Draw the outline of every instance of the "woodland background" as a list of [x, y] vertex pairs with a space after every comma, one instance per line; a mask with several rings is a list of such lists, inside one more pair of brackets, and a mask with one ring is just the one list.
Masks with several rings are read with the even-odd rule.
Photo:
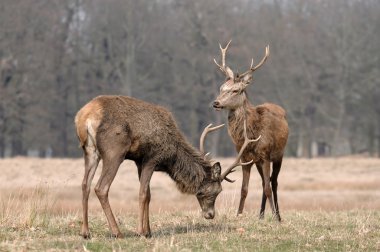
[[[173, 113], [179, 126], [190, 142], [197, 146], [200, 133], [207, 124], [226, 122], [226, 114], [214, 111], [210, 105], [218, 93], [224, 78], [213, 62], [213, 58], [220, 59], [219, 42], [223, 45], [232, 39], [227, 58], [228, 65], [241, 72], [248, 69], [252, 56], [257, 63], [263, 55], [265, 46], [270, 45], [271, 55], [263, 67], [255, 73], [252, 86], [248, 88], [251, 102], [257, 105], [264, 102], [272, 102], [283, 106], [287, 111], [291, 131], [287, 148], [287, 155], [301, 157], [355, 155], [380, 156], [380, 0], [265, 0], [218, 0], [196, 1], [152, 0], [33, 0], [27, 1], [1, 0], [0, 8], [0, 157], [23, 155], [49, 157], [76, 157], [82, 154], [78, 146], [73, 120], [78, 109], [95, 96], [102, 94], [128, 95], [168, 107]], [[225, 129], [208, 140], [209, 148], [215, 155], [224, 156], [233, 155], [234, 149]]]

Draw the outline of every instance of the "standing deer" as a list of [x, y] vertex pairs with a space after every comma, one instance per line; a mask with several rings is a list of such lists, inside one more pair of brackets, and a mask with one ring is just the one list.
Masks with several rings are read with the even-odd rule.
[[242, 163], [236, 162], [221, 175], [221, 168], [219, 163], [212, 164], [202, 154], [204, 150], [203, 145], [206, 134], [223, 126], [214, 127], [208, 126], [203, 133], [200, 142], [201, 154], [187, 143], [172, 117], [171, 113], [162, 107], [129, 97], [123, 96], [99, 96], [92, 100], [79, 110], [75, 118], [77, 134], [84, 152], [85, 170], [82, 186], [83, 223], [81, 233], [84, 238], [89, 238], [88, 217], [88, 201], [91, 183], [100, 160], [103, 159], [103, 168], [95, 189], [96, 194], [106, 215], [111, 232], [114, 237], [121, 237], [122, 235], [115, 220], [108, 198], [108, 192], [120, 165], [124, 159], [130, 159], [136, 163], [140, 184], [139, 197], [138, 234], [149, 237], [151, 233], [149, 224], [150, 180], [154, 171], [162, 171], [167, 173], [176, 183], [179, 190], [184, 193], [195, 194], [197, 198], [205, 218], [210, 219], [214, 218], [215, 212], [214, 208], [216, 197], [222, 191], [221, 183], [232, 170]]
[[[283, 108], [275, 104], [267, 103], [257, 106], [252, 105], [248, 99], [246, 89], [249, 85], [252, 78], [253, 72], [263, 65], [269, 55], [269, 46], [266, 46], [265, 55], [258, 65], [253, 68], [253, 59], [249, 70], [241, 74], [234, 75], [233, 71], [226, 65], [226, 53], [231, 41], [230, 41], [225, 48], [220, 47], [222, 55], [222, 63], [220, 66], [214, 58], [215, 63], [226, 76], [225, 82], [220, 88], [220, 94], [213, 103], [213, 107], [217, 110], [226, 109], [228, 112], [228, 131], [237, 150], [241, 150], [243, 142], [243, 133], [242, 121], [247, 121], [247, 126], [248, 136], [253, 137], [261, 136], [260, 142], [248, 145], [242, 156], [242, 161], [253, 160], [262, 179], [262, 184], [263, 190], [260, 214], [260, 218], [264, 217], [265, 208], [267, 197], [269, 201], [272, 211], [275, 215], [278, 221], [281, 221], [278, 203], [277, 192], [277, 179], [280, 171], [285, 148], [288, 136], [288, 124], [286, 120], [286, 113]], [[242, 165], [243, 177], [240, 202], [237, 214], [242, 214], [246, 197], [247, 197], [250, 174], [252, 163]], [[273, 162], [273, 170], [270, 175], [270, 163]], [[274, 206], [272, 198], [272, 189], [273, 190]]]

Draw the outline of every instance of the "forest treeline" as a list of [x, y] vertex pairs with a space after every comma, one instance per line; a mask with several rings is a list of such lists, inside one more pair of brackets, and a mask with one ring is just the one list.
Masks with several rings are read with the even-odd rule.
[[[226, 121], [226, 113], [214, 111], [210, 105], [218, 93], [224, 77], [213, 62], [213, 58], [220, 60], [219, 44], [233, 40], [227, 55], [227, 62], [234, 70], [242, 72], [248, 69], [252, 56], [256, 62], [262, 58], [267, 43], [271, 52], [269, 59], [254, 75], [253, 85], [248, 88], [250, 100], [254, 104], [272, 102], [285, 107], [290, 127], [287, 155], [305, 157], [321, 155], [343, 155], [365, 153], [374, 156], [380, 154], [380, 2], [376, 0], [296, 0], [292, 1], [280, 0], [218, 0], [196, 1], [152, 0], [43, 0], [25, 1], [1, 0], [0, 8], [0, 156], [33, 155], [61, 157], [81, 156], [73, 122], [77, 110], [93, 97], [102, 94], [128, 95], [168, 107], [173, 113], [180, 128], [195, 146], [204, 127], [211, 122], [215, 124]], [[233, 155], [234, 148], [225, 129], [208, 139], [208, 149], [218, 155]]]

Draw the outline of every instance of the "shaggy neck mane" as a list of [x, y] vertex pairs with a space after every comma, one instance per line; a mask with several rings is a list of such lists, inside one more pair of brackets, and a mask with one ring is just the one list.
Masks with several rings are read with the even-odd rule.
[[178, 188], [182, 193], [196, 194], [203, 181], [210, 176], [211, 172], [211, 166], [210, 162], [204, 160], [200, 153], [193, 148], [185, 142], [181, 142], [177, 147], [176, 160], [173, 166], [168, 172], [170, 177], [175, 181]]
[[228, 118], [229, 122], [232, 121], [243, 121], [247, 115], [247, 113], [249, 110], [254, 108], [253, 104], [251, 104], [245, 91], [244, 90], [244, 95], [245, 97], [242, 105], [236, 108], [228, 110]]
[[232, 139], [235, 145], [242, 141], [244, 135], [243, 131], [244, 129], [243, 124], [244, 126], [244, 121], [247, 120], [248, 133], [249, 132], [257, 132], [257, 129], [253, 128], [255, 127], [254, 121], [258, 119], [258, 116], [254, 106], [249, 102], [248, 98], [246, 98], [241, 106], [228, 112], [228, 132]]
[[243, 105], [235, 109], [231, 110], [228, 111], [228, 131], [233, 140], [235, 135], [242, 135], [238, 132], [242, 131], [244, 122], [248, 116], [248, 112], [253, 106], [249, 101], [248, 99], [245, 99]]

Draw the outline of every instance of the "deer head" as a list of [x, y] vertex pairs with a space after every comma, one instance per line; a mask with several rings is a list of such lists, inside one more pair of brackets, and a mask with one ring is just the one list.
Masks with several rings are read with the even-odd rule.
[[[221, 183], [224, 179], [229, 182], [235, 182], [226, 177], [227, 175], [233, 172], [235, 167], [248, 164], [253, 163], [253, 159], [249, 162], [243, 163], [240, 160], [243, 153], [249, 143], [258, 141], [261, 136], [256, 139], [249, 139], [247, 135], [246, 128], [246, 123], [244, 120], [244, 133], [245, 141], [239, 152], [239, 153], [236, 159], [226, 170], [222, 175], [221, 172], [221, 167], [219, 162], [214, 163], [211, 168], [211, 174], [205, 183], [202, 184], [197, 193], [196, 196], [201, 207], [203, 214], [206, 219], [210, 219], [214, 218], [215, 212], [215, 200], [218, 195], [222, 190]], [[209, 154], [210, 153], [204, 154], [204, 144], [205, 138], [207, 134], [224, 126], [224, 124], [214, 127], [210, 123], [204, 130], [201, 136], [200, 141], [200, 150], [206, 160]]]
[[[203, 215], [206, 219], [210, 219], [214, 218], [215, 214], [215, 200], [218, 195], [222, 190], [221, 182], [220, 178], [221, 174], [221, 167], [219, 162], [215, 162], [211, 167], [210, 174], [204, 183], [203, 182], [196, 194], [199, 203], [203, 213]], [[220, 128], [224, 126], [224, 124], [215, 127], [211, 127], [213, 124], [209, 124], [204, 130], [200, 138], [200, 151], [204, 158], [204, 159], [209, 161], [208, 157], [210, 153], [205, 153], [204, 148], [204, 142], [207, 134]]]
[[211, 176], [206, 179], [201, 185], [198, 189], [196, 196], [203, 213], [204, 218], [209, 219], [213, 219], [215, 215], [215, 202], [217, 197], [222, 190], [221, 181], [220, 182], [221, 167], [219, 162], [217, 162], [211, 166]]
[[220, 93], [216, 100], [213, 102], [213, 106], [216, 110], [225, 109], [229, 109], [233, 110], [241, 106], [246, 99], [246, 94], [245, 90], [249, 85], [252, 79], [253, 73], [255, 71], [263, 65], [269, 55], [269, 46], [266, 46], [265, 55], [261, 61], [255, 66], [253, 66], [253, 59], [252, 59], [250, 67], [247, 71], [241, 74], [234, 74], [232, 70], [226, 65], [226, 53], [231, 42], [230, 40], [224, 49], [219, 43], [222, 55], [222, 65], [218, 64], [214, 58], [215, 63], [226, 76], [226, 79], [224, 83], [220, 88]]

